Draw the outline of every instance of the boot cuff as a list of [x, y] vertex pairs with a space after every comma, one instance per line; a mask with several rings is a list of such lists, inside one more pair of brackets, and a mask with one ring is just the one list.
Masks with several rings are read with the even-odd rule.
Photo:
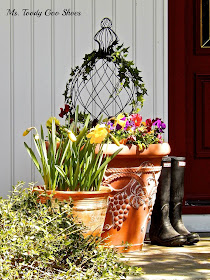
[[167, 156], [166, 156], [162, 158], [162, 162], [171, 162], [171, 158]]
[[186, 159], [186, 157], [180, 157], [172, 156], [170, 157], [172, 161], [185, 161]]

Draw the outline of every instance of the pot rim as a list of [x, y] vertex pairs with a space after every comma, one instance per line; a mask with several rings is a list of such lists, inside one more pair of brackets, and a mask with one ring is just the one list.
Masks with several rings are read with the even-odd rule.
[[154, 144], [150, 144], [148, 148], [143, 151], [140, 151], [138, 146], [136, 145], [130, 144], [126, 145], [120, 144], [122, 145], [118, 146], [115, 144], [104, 144], [103, 148], [104, 154], [110, 155], [114, 153], [117, 149], [122, 148], [123, 148], [116, 157], [125, 156], [130, 155], [128, 156], [149, 157], [158, 157], [162, 156], [162, 157], [167, 155], [170, 154], [171, 150], [170, 146], [169, 144], [165, 142], [165, 143]]
[[111, 193], [111, 189], [109, 187], [101, 186], [99, 191], [68, 191], [50, 190], [46, 190], [41, 186], [36, 186], [35, 188], [34, 186], [34, 191], [38, 191], [40, 194], [45, 192], [45, 190], [48, 195], [52, 193], [54, 198], [62, 196], [69, 197], [70, 197], [73, 199], [79, 197], [94, 197], [107, 196]]

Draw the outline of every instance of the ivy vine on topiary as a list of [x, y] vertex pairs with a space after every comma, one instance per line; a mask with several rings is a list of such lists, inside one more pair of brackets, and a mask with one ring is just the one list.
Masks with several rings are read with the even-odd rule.
[[88, 54], [85, 54], [81, 67], [77, 66], [71, 71], [69, 80], [66, 84], [66, 88], [64, 94], [65, 100], [65, 104], [68, 105], [68, 110], [61, 116], [66, 115], [67, 118], [73, 115], [75, 110], [75, 104], [73, 104], [71, 89], [76, 81], [82, 76], [83, 81], [87, 81], [98, 60], [103, 59], [107, 60], [109, 62], [113, 62], [117, 70], [117, 76], [119, 79], [121, 85], [118, 95], [122, 89], [122, 88], [126, 88], [130, 89], [131, 84], [133, 84], [135, 90], [135, 94], [130, 105], [132, 105], [132, 112], [137, 112], [139, 106], [143, 106], [144, 99], [143, 97], [147, 92], [142, 78], [140, 74], [141, 71], [136, 67], [134, 65], [133, 61], [127, 60], [128, 51], [129, 47], [125, 48], [122, 43], [120, 46], [116, 40], [106, 51], [100, 49], [100, 47], [98, 51], [95, 50]]

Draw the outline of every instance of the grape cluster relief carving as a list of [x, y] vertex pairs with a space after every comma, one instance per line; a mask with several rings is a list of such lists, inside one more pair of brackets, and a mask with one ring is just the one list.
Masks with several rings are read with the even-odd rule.
[[[153, 166], [149, 165], [137, 168], [113, 168], [108, 170], [107, 173], [106, 179], [103, 184], [108, 186], [112, 188], [112, 195], [113, 196], [109, 197], [107, 214], [111, 215], [112, 219], [112, 224], [104, 224], [104, 230], [109, 231], [112, 227], [118, 231], [122, 228], [123, 222], [128, 218], [129, 212], [132, 206], [136, 211], [142, 206], [144, 211], [148, 208], [149, 211], [141, 230], [143, 231], [147, 223], [151, 216], [153, 207], [155, 201], [158, 183], [156, 177], [156, 172], [154, 170]], [[129, 178], [130, 181], [121, 189], [114, 189], [111, 183], [118, 180], [120, 180], [124, 177], [125, 178]], [[160, 172], [160, 167], [157, 171]]]

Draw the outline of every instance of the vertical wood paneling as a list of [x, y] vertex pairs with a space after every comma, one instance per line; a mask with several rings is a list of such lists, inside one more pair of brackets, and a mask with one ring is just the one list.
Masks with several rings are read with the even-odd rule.
[[[35, 122], [35, 112], [34, 103], [35, 98], [34, 93], [34, 62], [35, 64], [34, 57], [34, 17], [31, 17], [30, 20], [30, 37], [29, 35], [30, 41], [30, 53], [31, 51], [30, 60], [30, 77], [31, 87], [30, 91], [31, 97], [31, 104], [30, 108], [31, 112], [31, 126], [34, 126]], [[29, 181], [35, 182], [35, 167], [33, 163], [31, 161], [31, 180]], [[34, 0], [30, 0], [30, 10], [33, 11], [34, 9]], [[31, 148], [33, 145], [33, 139], [32, 135], [30, 135], [31, 139]]]
[[[163, 75], [164, 79], [163, 86], [164, 97], [163, 106], [163, 118], [168, 128], [168, 1], [163, 1], [164, 4], [163, 9], [163, 18], [164, 22], [163, 27], [163, 67]], [[167, 129], [164, 136], [164, 139], [167, 143], [168, 141], [168, 130], [169, 129]]]
[[13, 94], [10, 90], [13, 79], [11, 79], [10, 64], [13, 64], [13, 61], [9, 61], [11, 60], [11, 53], [13, 58], [13, 46], [14, 45], [10, 46], [10, 39], [13, 35], [10, 17], [6, 15], [6, 11], [10, 6], [10, 2], [0, 1], [0, 36], [1, 40], [0, 49], [0, 62], [1, 60], [0, 69], [0, 75], [1, 79], [0, 86], [0, 111], [1, 127], [1, 131], [0, 154], [1, 154], [0, 169], [1, 184], [0, 187], [0, 196], [5, 196], [8, 194], [8, 190], [10, 190], [11, 183], [12, 157], [11, 148], [12, 130], [10, 126], [12, 118], [11, 111], [11, 105], [10, 101]]
[[154, 0], [153, 1], [153, 68], [152, 66], [153, 72], [153, 99], [153, 118], [155, 118], [157, 116], [156, 105], [157, 100], [156, 99], [157, 81], [157, 44], [156, 46], [157, 40], [157, 30], [158, 28], [156, 24], [157, 22], [157, 2]]
[[132, 60], [133, 60], [135, 64], [136, 62], [136, 4], [137, 6], [136, 0], [132, 0]]
[[[99, 46], [94, 43], [93, 37], [100, 28], [100, 22], [105, 17], [112, 19], [113, 27], [124, 46], [130, 46], [129, 59], [134, 60], [137, 67], [142, 71], [142, 76], [149, 94], [145, 98], [145, 105], [142, 113], [145, 118], [158, 116], [167, 118], [167, 27], [167, 1], [145, 0], [107, 0], [106, 3], [102, 0], [10, 0], [10, 2], [0, 1], [0, 34], [2, 38], [0, 56], [1, 60], [0, 71], [3, 82], [0, 84], [1, 96], [5, 99], [0, 104], [0, 115], [4, 120], [3, 129], [8, 138], [1, 138], [1, 149], [4, 160], [4, 165], [1, 161], [1, 172], [4, 184], [4, 190], [0, 187], [0, 193], [6, 193], [10, 186], [18, 180], [33, 181], [39, 178], [23, 146], [24, 139], [30, 144], [32, 140], [30, 135], [23, 139], [22, 134], [23, 130], [32, 124], [39, 128], [41, 123], [45, 126], [46, 119], [51, 115], [58, 117], [59, 108], [63, 106], [64, 98], [62, 94], [65, 89], [65, 85], [72, 67], [76, 65], [81, 65], [83, 56]], [[9, 5], [14, 6], [18, 9], [29, 8], [31, 12], [39, 9], [43, 13], [41, 17], [32, 16], [23, 17], [21, 13], [17, 19], [11, 16], [2, 16]], [[81, 12], [81, 16], [61, 16], [63, 9], [68, 9]], [[50, 9], [61, 12], [59, 16], [44, 16], [45, 9]]]
[[[107, 0], [105, 5], [104, 0], [96, 0], [95, 3], [95, 32], [96, 32], [101, 29], [101, 25], [100, 24], [102, 19], [104, 18], [108, 18], [112, 20], [112, 0]], [[95, 48], [98, 48], [98, 44], [96, 44]]]
[[[55, 114], [55, 22], [56, 18], [57, 17], [53, 16], [51, 18], [51, 115], [54, 116]], [[51, 0], [51, 9], [52, 11], [56, 11], [55, 8], [55, 0]]]
[[81, 12], [81, 16], [79, 16], [75, 17], [75, 65], [81, 65], [82, 61], [82, 59], [86, 53], [90, 53], [93, 49], [93, 23], [94, 11], [93, 0], [77, 0], [75, 3], [75, 11], [79, 11]]
[[[44, 124], [51, 114], [51, 109], [52, 85], [51, 78], [52, 56], [51, 21], [51, 16], [42, 15], [40, 18], [35, 17], [34, 20], [34, 97], [35, 125], [39, 127], [41, 123]], [[38, 10], [44, 11], [51, 8], [51, 0], [41, 1], [43, 0], [35, 0], [34, 3], [34, 10]]]
[[[74, 67], [75, 67], [75, 17], [73, 16], [71, 16], [71, 66]], [[71, 11], [75, 11], [75, 0], [71, 0]]]
[[[75, 17], [75, 65], [80, 66], [82, 65], [84, 55], [91, 52], [93, 50], [94, 46], [93, 39], [95, 27], [95, 1], [91, 0], [83, 1], [85, 0], [77, 0], [75, 3], [75, 11], [77, 11], [81, 12], [81, 16], [79, 16]], [[83, 99], [85, 104], [87, 100], [89, 95], [85, 94]], [[92, 106], [91, 110], [95, 109]]]
[[[12, 184], [13, 184], [14, 180], [15, 165], [14, 162], [14, 116], [14, 18], [12, 17], [10, 17], [10, 63], [10, 174], [11, 178], [10, 179], [10, 184]], [[12, 0], [10, 0], [10, 10], [13, 10], [14, 6], [14, 1]], [[10, 186], [11, 189], [11, 185]]]
[[164, 78], [163, 73], [164, 66], [163, 59], [164, 55], [163, 50], [164, 50], [163, 33], [164, 23], [162, 15], [160, 15], [161, 11], [163, 11], [163, 0], [159, 1], [159, 5], [156, 5], [155, 14], [155, 20], [156, 18], [154, 25], [155, 32], [154, 33], [156, 34], [155, 39], [154, 45], [156, 46], [155, 49], [155, 76], [155, 83], [154, 92], [155, 92], [153, 100], [154, 102], [154, 112], [156, 116], [161, 116], [159, 117], [163, 118], [163, 95], [164, 97], [163, 88], [163, 82]]
[[[54, 27], [54, 50], [55, 56], [54, 54], [55, 63], [54, 67], [55, 81], [55, 112], [54, 114], [57, 118], [60, 111], [60, 109], [64, 104], [64, 96], [62, 95], [64, 92], [66, 83], [69, 78], [72, 62], [72, 46], [71, 44], [72, 40], [71, 27], [72, 17], [67, 15], [65, 16], [60, 16], [55, 18]], [[55, 10], [61, 12], [65, 9], [71, 9], [71, 1], [67, 0], [55, 0]], [[65, 121], [60, 119], [62, 123]]]
[[[31, 134], [24, 138], [22, 135], [26, 128], [31, 126], [31, 76], [30, 72], [31, 70], [30, 59], [31, 55], [30, 24], [30, 17], [20, 16], [14, 17], [14, 107], [13, 111], [14, 115], [14, 164], [15, 167], [14, 172], [14, 182], [20, 181], [22, 180], [27, 181], [31, 181], [31, 167], [30, 160], [23, 144], [24, 140], [30, 143], [31, 139]], [[20, 0], [15, 2], [14, 3], [14, 8], [20, 13], [23, 7], [30, 9], [30, 3], [26, 0]]]
[[153, 17], [154, 5], [153, 0], [142, 0], [140, 1], [136, 1], [136, 64], [138, 68], [142, 71], [141, 74], [146, 87], [148, 92], [148, 96], [145, 96], [144, 106], [141, 112], [144, 118], [153, 118], [153, 96], [154, 88], [153, 90], [154, 76], [153, 66], [154, 60], [154, 47], [153, 36], [154, 38], [153, 29], [154, 26], [153, 21]]
[[[112, 71], [111, 71], [105, 67], [106, 71], [106, 73], [104, 76], [104, 68], [101, 68], [101, 69], [96, 76], [94, 80], [94, 84], [97, 85], [97, 91], [101, 90], [99, 97], [94, 98], [99, 106], [95, 105], [94, 112], [96, 116], [101, 113], [101, 107], [102, 109], [101, 103], [106, 104], [110, 100], [108, 90], [111, 94], [112, 90], [112, 84], [114, 81], [112, 75]], [[103, 0], [98, 0], [100, 1], [96, 1], [95, 10], [95, 32], [94, 36], [102, 27], [101, 26], [101, 21], [105, 18], [109, 18], [112, 22], [112, 7], [113, 3], [112, 0], [110, 0], [106, 1], [106, 5], [105, 6]], [[104, 112], [104, 116], [109, 113], [111, 115], [112, 110], [115, 108], [114, 104], [113, 104]], [[103, 77], [103, 81], [107, 82], [105, 86], [100, 82], [101, 78], [102, 77]], [[97, 70], [102, 65], [99, 61], [97, 64]], [[95, 43], [95, 49], [98, 50], [98, 46], [99, 47], [97, 43]], [[110, 62], [109, 66], [113, 68], [113, 64], [112, 66]]]
[[119, 42], [122, 44], [123, 43], [125, 47], [129, 47], [130, 45], [128, 59], [132, 59], [132, 50], [133, 52], [132, 45], [132, 32], [133, 34], [132, 27], [132, 1], [122, 0], [116, 0], [116, 32], [119, 38]]
[[[34, 17], [34, 106], [34, 112], [35, 120], [34, 124], [40, 132], [40, 124], [42, 124], [45, 131], [46, 131], [45, 123], [47, 119], [51, 116], [52, 112], [52, 80], [51, 82], [52, 74], [52, 41], [51, 16], [46, 16], [43, 14], [40, 18]], [[44, 13], [47, 9], [51, 9], [51, 0], [41, 1], [43, 0], [34, 0], [34, 11], [38, 10], [38, 9]], [[35, 170], [35, 181], [41, 185], [42, 181], [36, 169]]]

